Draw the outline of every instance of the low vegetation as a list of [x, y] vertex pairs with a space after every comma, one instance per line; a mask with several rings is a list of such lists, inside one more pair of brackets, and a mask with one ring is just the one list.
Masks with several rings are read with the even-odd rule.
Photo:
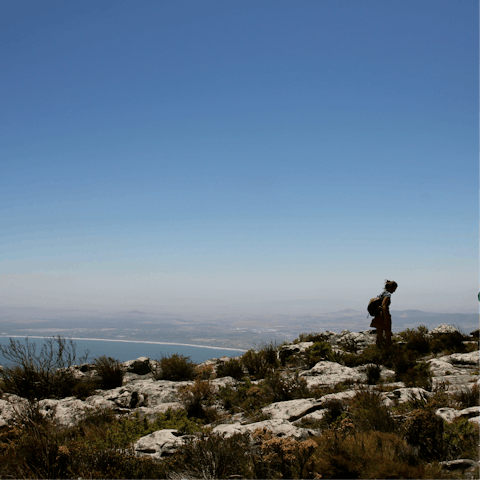
[[189, 357], [177, 354], [173, 354], [168, 356], [163, 356], [158, 360], [159, 368], [155, 375], [155, 379], [162, 380], [178, 381], [193, 380], [196, 376], [196, 366]]
[[[365, 478], [471, 478], [459, 471], [449, 472], [441, 468], [440, 461], [466, 458], [478, 461], [479, 427], [462, 417], [448, 424], [434, 413], [440, 407], [466, 408], [480, 405], [478, 384], [447, 394], [447, 384], [433, 384], [428, 359], [439, 353], [461, 353], [474, 348], [463, 333], [452, 337], [430, 335], [425, 326], [400, 332], [390, 348], [379, 348], [373, 344], [362, 350], [347, 342], [334, 349], [323, 334], [302, 334], [296, 342], [314, 342], [303, 353], [281, 359], [280, 346], [269, 343], [231, 360], [197, 366], [187, 357], [176, 355], [160, 358], [154, 375], [157, 380], [188, 381], [179, 388], [177, 398], [183, 409], [169, 409], [153, 418], [138, 413], [122, 416], [113, 411], [100, 409], [84, 414], [74, 426], [60, 426], [53, 415], [42, 413], [39, 400], [73, 395], [84, 399], [98, 389], [112, 389], [123, 384], [124, 369], [118, 361], [109, 357], [97, 357], [92, 364], [93, 374], [82, 379], [71, 366], [79, 363], [74, 344], [59, 337], [50, 338], [38, 354], [32, 344], [13, 341], [1, 351], [15, 365], [4, 368], [1, 388], [4, 393], [14, 393], [28, 400], [18, 411], [14, 422], [0, 429], [0, 478]], [[239, 414], [247, 421], [253, 422], [268, 419], [262, 408], [276, 402], [320, 397], [345, 390], [353, 391], [351, 396], [324, 398], [322, 416], [301, 418], [296, 424], [311, 429], [314, 434], [308, 441], [276, 436], [264, 429], [228, 437], [212, 433], [213, 426]], [[299, 375], [299, 368], [313, 367], [318, 361], [333, 361], [349, 367], [363, 367], [367, 380], [360, 385], [351, 380], [328, 387], [309, 388], [305, 378]], [[140, 438], [161, 429], [173, 429], [189, 438], [172, 454], [159, 461], [135, 455], [132, 444]], [[385, 406], [383, 394], [392, 389], [382, 376], [383, 367], [393, 370], [391, 381], [401, 381], [407, 386], [420, 387], [430, 393], [423, 396], [412, 396], [408, 402]], [[217, 383], [212, 379], [224, 377], [236, 379]]]

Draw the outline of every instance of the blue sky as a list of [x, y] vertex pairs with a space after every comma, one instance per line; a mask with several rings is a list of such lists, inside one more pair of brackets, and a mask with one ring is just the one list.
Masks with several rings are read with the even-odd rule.
[[478, 1], [409, 0], [239, 1], [18, 1], [2, 2], [0, 20], [0, 131], [1, 183], [0, 292], [3, 305], [145, 308], [196, 299], [213, 304], [342, 297], [363, 301], [380, 292], [386, 278], [398, 281], [397, 308], [409, 307], [420, 294], [426, 309], [457, 304], [477, 309], [478, 253]]

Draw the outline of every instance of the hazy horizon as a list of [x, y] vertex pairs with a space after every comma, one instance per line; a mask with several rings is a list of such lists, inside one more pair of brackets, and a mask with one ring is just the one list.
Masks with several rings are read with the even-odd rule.
[[387, 278], [400, 285], [392, 300], [392, 310], [418, 309], [435, 312], [478, 312], [478, 2], [392, 0], [250, 1], [235, 2], [179, 0], [174, 2], [93, 0], [21, 0], [2, 4], [0, 36], [2, 67], [0, 149], [1, 159], [0, 308], [68, 309], [101, 312], [121, 311], [178, 312], [202, 315], [218, 312], [318, 313], [353, 308], [363, 312], [370, 298], [380, 293]]

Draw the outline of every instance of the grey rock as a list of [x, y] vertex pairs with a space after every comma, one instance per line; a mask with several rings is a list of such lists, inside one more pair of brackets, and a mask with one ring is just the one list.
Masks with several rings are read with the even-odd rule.
[[247, 432], [252, 433], [259, 429], [262, 430], [264, 429], [279, 437], [291, 437], [297, 440], [304, 440], [312, 436], [313, 432], [312, 430], [298, 427], [285, 420], [272, 419], [245, 425], [239, 423], [219, 425], [214, 428], [213, 432], [225, 435], [227, 438], [237, 433], [243, 433]]
[[148, 357], [139, 357], [139, 358], [122, 363], [122, 365], [126, 372], [127, 372], [139, 375], [145, 375], [152, 372], [152, 366]]
[[444, 468], [450, 470], [459, 470], [457, 469], [466, 470], [475, 469], [478, 465], [479, 463], [473, 460], [469, 459], [459, 459], [455, 460], [439, 462], [439, 464]]
[[322, 408], [320, 402], [315, 399], [312, 398], [308, 399], [302, 399], [273, 403], [262, 409], [263, 413], [270, 416], [271, 419], [278, 420], [285, 420], [291, 422], [293, 422], [306, 415]]
[[382, 393], [382, 395], [385, 405], [390, 406], [394, 405], [398, 403], [403, 403], [414, 400], [427, 401], [429, 397], [433, 395], [432, 393], [420, 388], [414, 387], [409, 388], [401, 388], [388, 392]]
[[46, 399], [39, 401], [39, 411], [45, 416], [50, 416], [58, 425], [70, 427], [74, 425], [89, 411], [93, 411], [93, 407], [90, 405], [74, 397], [68, 397], [60, 400], [54, 399]]
[[446, 334], [461, 333], [456, 328], [450, 325], [444, 324], [442, 324], [437, 327], [431, 330], [426, 335], [433, 336], [437, 334]]
[[146, 456], [158, 459], [173, 454], [184, 442], [186, 438], [191, 438], [191, 436], [183, 435], [175, 429], [162, 429], [164, 430], [159, 430], [143, 437], [134, 443], [133, 448], [136, 455], [141, 457]]
[[325, 405], [332, 401], [347, 401], [355, 396], [358, 392], [358, 390], [352, 389], [348, 390], [346, 390], [341, 392], [329, 394], [322, 396], [319, 400], [319, 404], [325, 409]]
[[311, 369], [300, 374], [307, 382], [308, 387], [332, 385], [347, 381], [366, 382], [366, 374], [358, 367], [352, 368], [344, 366], [334, 362], [324, 361], [320, 361]]
[[0, 401], [0, 427], [10, 424], [14, 421], [16, 417], [24, 408], [28, 402], [24, 399], [15, 395], [11, 394], [3, 395], [3, 397]]

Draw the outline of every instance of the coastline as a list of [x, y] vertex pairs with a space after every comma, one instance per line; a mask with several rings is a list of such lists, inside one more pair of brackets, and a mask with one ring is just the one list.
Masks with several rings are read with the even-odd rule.
[[[219, 347], [204, 345], [198, 345], [181, 343], [161, 342], [150, 341], [142, 340], [133, 340], [111, 339], [88, 338], [68, 337], [64, 338], [74, 340], [97, 341], [117, 342], [130, 343], [138, 343], [160, 345], [168, 345], [194, 347], [201, 348], [205, 348], [217, 350], [225, 350], [242, 352], [246, 352], [247, 350], [235, 348], [223, 347]], [[27, 338], [44, 339], [49, 337], [41, 336], [15, 335], [0, 335], [0, 338]]]

